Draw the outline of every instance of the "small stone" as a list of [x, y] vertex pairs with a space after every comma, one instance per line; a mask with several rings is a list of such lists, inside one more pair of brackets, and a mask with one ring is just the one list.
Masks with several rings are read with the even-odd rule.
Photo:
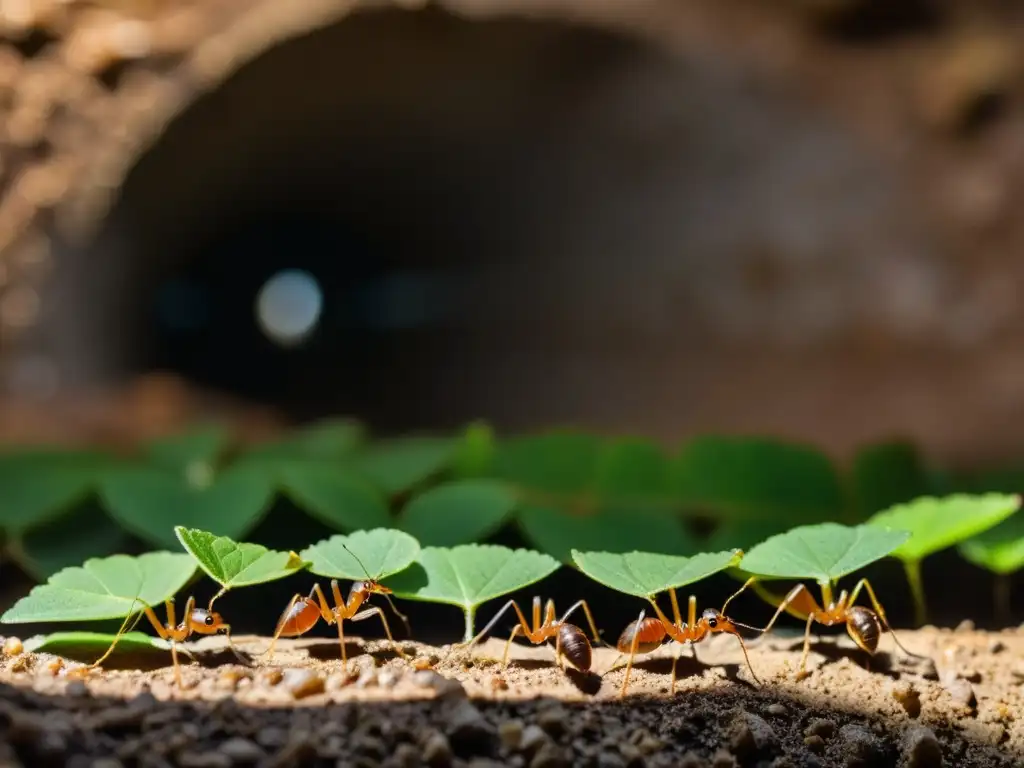
[[415, 672], [412, 676], [412, 682], [419, 687], [433, 689], [439, 697], [452, 698], [466, 698], [466, 690], [459, 681], [447, 678], [432, 670], [422, 670]]
[[215, 685], [219, 690], [233, 691], [237, 689], [241, 681], [245, 679], [251, 679], [252, 675], [248, 671], [235, 668], [221, 670]]
[[959, 677], [972, 683], [982, 683], [982, 675], [977, 669], [966, 669], [960, 672]]
[[377, 681], [380, 687], [387, 689], [394, 688], [397, 684], [400, 678], [399, 674], [392, 670], [385, 669], [379, 672], [377, 677]]
[[839, 729], [838, 736], [843, 743], [843, 749], [846, 754], [846, 761], [848, 765], [856, 765], [861, 764], [868, 765], [881, 764], [884, 759], [884, 752], [879, 743], [878, 737], [869, 729], [861, 725], [850, 723]]
[[230, 758], [217, 752], [184, 752], [177, 757], [177, 764], [183, 768], [232, 768], [232, 762]]
[[823, 752], [825, 748], [825, 742], [822, 737], [816, 734], [812, 734], [804, 738], [804, 745], [810, 750], [814, 752]]
[[950, 679], [948, 678], [942, 682], [943, 687], [947, 690], [956, 705], [974, 710], [977, 703], [975, 693], [973, 687], [968, 681], [958, 678]]
[[244, 765], [256, 763], [265, 758], [265, 753], [255, 742], [239, 737], [234, 737], [228, 739], [218, 746], [218, 751], [229, 758], [233, 764]]
[[3, 654], [6, 656], [18, 656], [24, 652], [24, 647], [22, 641], [16, 637], [7, 637], [3, 644]]
[[735, 757], [725, 749], [720, 749], [713, 755], [711, 764], [713, 768], [733, 768], [737, 765]]
[[89, 689], [86, 683], [80, 680], [74, 680], [65, 687], [65, 695], [71, 698], [80, 699], [87, 698], [91, 695]]
[[898, 681], [892, 685], [891, 694], [896, 701], [900, 704], [910, 717], [915, 718], [919, 717], [921, 713], [921, 707], [920, 694], [912, 684], [906, 681]]
[[560, 748], [551, 741], [542, 747], [534, 756], [529, 764], [529, 768], [569, 768], [571, 761], [567, 756], [564, 750]]
[[468, 701], [462, 701], [449, 713], [447, 735], [460, 749], [464, 749], [471, 754], [486, 754], [490, 752], [493, 742], [497, 735], [495, 727], [488, 722], [478, 708]]
[[788, 715], [788, 709], [783, 704], [777, 703], [771, 703], [766, 710], [770, 715], [781, 717]]
[[597, 760], [597, 768], [626, 768], [626, 764], [623, 758], [619, 755], [609, 750], [603, 750], [598, 753]]
[[818, 736], [824, 741], [829, 740], [835, 733], [836, 727], [833, 721], [819, 718], [811, 721], [808, 725], [804, 732], [805, 736]]
[[967, 633], [975, 631], [975, 623], [970, 619], [965, 619], [958, 623], [954, 630], [955, 632], [962, 633]]
[[425, 763], [433, 768], [444, 768], [452, 763], [453, 756], [450, 744], [448, 738], [443, 734], [435, 730], [423, 743], [422, 758]]
[[420, 765], [420, 750], [416, 745], [408, 743], [400, 743], [395, 748], [392, 757], [391, 762], [400, 768], [415, 768]]
[[778, 744], [778, 738], [770, 724], [760, 716], [747, 712], [743, 712], [734, 718], [730, 726], [729, 745], [732, 752], [742, 760], [747, 760], [756, 756], [766, 756], [776, 751]]
[[499, 691], [506, 691], [510, 688], [508, 682], [502, 677], [498, 675], [493, 675], [490, 680], [492, 690]]
[[988, 653], [993, 654], [997, 654], [1002, 652], [1006, 649], [1006, 645], [1001, 640], [997, 639], [993, 639], [988, 642], [987, 649]]
[[375, 669], [371, 667], [363, 669], [355, 683], [355, 687], [362, 689], [378, 685], [378, 675]]
[[322, 676], [310, 670], [298, 668], [288, 669], [283, 672], [282, 684], [296, 700], [323, 693], [325, 689], [325, 681]]
[[514, 751], [518, 749], [523, 742], [524, 727], [522, 721], [517, 719], [504, 721], [498, 725], [498, 730], [499, 738], [506, 749]]
[[284, 674], [280, 668], [274, 668], [265, 671], [259, 678], [260, 682], [265, 685], [271, 687], [280, 684], [283, 679]]
[[941, 768], [943, 764], [942, 748], [937, 738], [932, 730], [924, 726], [914, 726], [905, 732], [902, 742], [903, 752], [907, 768]]
[[691, 751], [687, 751], [680, 759], [678, 764], [678, 768], [707, 768], [708, 764], [704, 758], [697, 754]]
[[537, 717], [537, 724], [547, 733], [554, 738], [558, 738], [565, 733], [568, 719], [564, 710], [561, 706], [554, 706], [545, 708]]
[[528, 755], [532, 755], [551, 740], [545, 731], [535, 724], [530, 724], [524, 728], [521, 740], [521, 750]]

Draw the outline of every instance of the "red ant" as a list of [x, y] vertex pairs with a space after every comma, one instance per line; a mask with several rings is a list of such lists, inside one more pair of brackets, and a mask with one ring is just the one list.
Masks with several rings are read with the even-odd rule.
[[596, 644], [601, 642], [593, 617], [586, 601], [581, 600], [574, 604], [560, 619], [556, 619], [554, 600], [547, 601], [541, 622], [541, 597], [534, 596], [532, 606], [532, 629], [515, 600], [509, 600], [480, 633], [468, 643], [467, 647], [474, 645], [488, 633], [510, 607], [515, 609], [519, 622], [513, 629], [507, 641], [502, 663], [502, 672], [507, 667], [509, 654], [513, 639], [521, 634], [535, 646], [554, 637], [556, 658], [560, 669], [564, 672], [563, 654], [574, 667], [582, 672], [590, 672], [592, 660], [592, 648], [584, 632], [576, 625], [566, 622], [570, 615], [580, 608], [584, 610]]
[[[236, 656], [240, 656], [231, 643], [230, 634], [230, 625], [224, 622], [220, 614], [212, 610], [212, 604], [223, 591], [210, 600], [208, 609], [196, 608], [194, 597], [190, 596], [186, 602], [183, 620], [176, 624], [173, 598], [165, 601], [166, 623], [162, 624], [153, 609], [145, 604], [141, 612], [131, 626], [134, 627], [144, 613], [160, 638], [170, 643], [176, 685], [182, 688], [182, 680], [176, 644], [183, 643], [193, 634], [212, 635], [222, 631], [226, 634], [229, 646]], [[124, 632], [132, 614], [129, 613], [110, 647], [91, 667], [98, 667], [113, 651]]]
[[[410, 628], [407, 617], [396, 609], [389, 596], [393, 592], [375, 579], [368, 578], [353, 583], [347, 602], [343, 600], [337, 579], [331, 580], [331, 589], [335, 604], [334, 608], [330, 607], [319, 584], [314, 584], [309, 596], [303, 597], [298, 593], [294, 595], [279, 620], [271, 644], [266, 652], [271, 659], [278, 637], [298, 637], [311, 630], [321, 618], [328, 624], [337, 624], [342, 664], [347, 667], [347, 655], [342, 621], [358, 622], [375, 615], [379, 616], [391, 646], [403, 660], [408, 657], [395, 642], [383, 611], [378, 606], [359, 611], [360, 607], [374, 594], [384, 595], [395, 613], [405, 624], [408, 632]], [[363, 565], [354, 554], [345, 547], [357, 562]]]
[[[761, 597], [778, 608], [768, 625], [762, 631], [762, 635], [770, 630], [783, 611], [806, 622], [803, 650], [797, 674], [798, 680], [806, 676], [805, 670], [810, 644], [811, 625], [816, 622], [828, 626], [845, 624], [848, 634], [860, 648], [871, 656], [876, 652], [881, 634], [888, 631], [899, 648], [910, 656], [919, 656], [909, 651], [899, 642], [888, 623], [883, 609], [867, 579], [863, 578], [856, 584], [852, 592], [841, 591], [838, 600], [834, 600], [831, 583], [821, 584], [822, 603], [826, 608], [821, 607], [804, 584], [797, 585], [782, 599], [755, 583], [755, 577], [751, 577], [745, 586], [752, 585]], [[862, 588], [866, 589], [874, 610], [854, 604]]]
[[[696, 655], [694, 644], [703, 641], [711, 634], [726, 633], [733, 635], [738, 639], [751, 675], [756, 682], [760, 683], [751, 666], [745, 643], [737, 628], [756, 629], [734, 621], [724, 614], [728, 604], [746, 588], [745, 584], [738, 591], [728, 598], [720, 611], [706, 608], [698, 620], [696, 613], [696, 597], [691, 595], [689, 599], [687, 624], [683, 624], [675, 589], [668, 589], [675, 622], [669, 621], [653, 597], [647, 597], [657, 616], [645, 618], [646, 609], [640, 613], [638, 620], [629, 624], [623, 631], [617, 643], [617, 650], [622, 654], [628, 653], [629, 657], [620, 695], [625, 696], [635, 655], [639, 653], [648, 653], [657, 649], [667, 637], [681, 645], [688, 644], [695, 659]], [[671, 683], [671, 693], [675, 690], [679, 653], [678, 649], [673, 660]]]

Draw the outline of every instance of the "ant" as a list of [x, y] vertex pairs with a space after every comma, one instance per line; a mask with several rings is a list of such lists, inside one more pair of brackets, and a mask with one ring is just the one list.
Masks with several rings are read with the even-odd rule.
[[[144, 603], [142, 612], [137, 615], [132, 627], [138, 622], [144, 613], [160, 638], [170, 642], [175, 681], [179, 688], [183, 686], [177, 651], [177, 644], [182, 643], [194, 634], [211, 635], [224, 631], [229, 645], [237, 657], [242, 658], [231, 643], [230, 632], [230, 625], [224, 622], [221, 614], [212, 610], [213, 603], [223, 592], [223, 590], [212, 598], [207, 609], [195, 607], [195, 598], [190, 596], [186, 603], [182, 621], [176, 624], [174, 602], [173, 598], [165, 601], [166, 623], [162, 624], [152, 608]], [[111, 654], [124, 632], [133, 613], [129, 613], [107, 651], [90, 666], [95, 669]]]
[[[778, 608], [768, 625], [762, 631], [762, 635], [770, 630], [783, 611], [799, 619], [806, 619], [803, 650], [796, 679], [803, 679], [806, 675], [805, 669], [810, 645], [811, 626], [815, 622], [828, 626], [845, 624], [848, 633], [860, 649], [873, 656], [877, 649], [881, 634], [887, 631], [891, 634], [896, 645], [906, 654], [921, 658], [908, 650], [899, 642], [888, 623], [885, 613], [868, 580], [864, 577], [856, 584], [852, 592], [841, 591], [838, 600], [834, 600], [831, 583], [821, 584], [822, 608], [804, 584], [797, 585], [782, 599], [755, 583], [755, 577], [751, 577], [745, 586], [752, 584], [755, 591], [764, 599]], [[854, 604], [863, 587], [867, 591], [874, 610]]]
[[[688, 644], [695, 660], [696, 656], [694, 645], [704, 640], [711, 634], [726, 633], [733, 635], [738, 639], [751, 675], [756, 682], [761, 683], [751, 666], [745, 643], [737, 628], [757, 629], [730, 619], [725, 613], [728, 604], [746, 589], [746, 583], [738, 591], [728, 598], [720, 611], [713, 609], [705, 609], [698, 620], [696, 613], [696, 596], [689, 596], [687, 624], [683, 624], [675, 589], [668, 589], [675, 622], [669, 621], [653, 597], [647, 597], [657, 616], [645, 618], [646, 609], [641, 612], [636, 622], [632, 622], [624, 629], [617, 642], [617, 649], [620, 654], [630, 654], [620, 696], [625, 696], [635, 655], [639, 653], [648, 653], [657, 649], [667, 636], [681, 645]], [[677, 676], [677, 665], [680, 653], [677, 649], [672, 665], [671, 691], [674, 695]]]
[[[409, 633], [410, 627], [407, 617], [396, 609], [390, 598], [392, 590], [380, 584], [378, 580], [369, 578], [354, 582], [347, 602], [343, 599], [338, 581], [334, 578], [330, 584], [335, 607], [330, 607], [319, 584], [315, 584], [306, 598], [297, 593], [292, 598], [279, 620], [271, 643], [266, 652], [272, 658], [275, 645], [279, 637], [298, 637], [312, 629], [321, 618], [328, 624], [337, 624], [342, 663], [347, 669], [347, 655], [342, 621], [358, 622], [375, 615], [379, 616], [392, 648], [403, 659], [409, 658], [395, 642], [383, 611], [378, 606], [359, 611], [360, 607], [374, 594], [384, 595], [395, 613], [404, 623]], [[366, 569], [350, 549], [345, 548], [361, 566]]]
[[507, 641], [502, 663], [502, 672], [507, 667], [509, 654], [513, 639], [521, 634], [536, 646], [554, 637], [556, 658], [560, 669], [564, 672], [563, 654], [577, 670], [585, 673], [590, 671], [592, 660], [592, 647], [585, 634], [578, 626], [568, 623], [567, 619], [579, 608], [584, 609], [595, 643], [602, 643], [589, 607], [585, 601], [581, 600], [574, 604], [560, 619], [556, 619], [554, 600], [547, 601], [541, 622], [541, 597], [534, 596], [532, 606], [532, 629], [515, 600], [509, 600], [487, 625], [466, 647], [470, 647], [478, 642], [489, 632], [510, 607], [515, 609], [519, 622], [513, 629]]

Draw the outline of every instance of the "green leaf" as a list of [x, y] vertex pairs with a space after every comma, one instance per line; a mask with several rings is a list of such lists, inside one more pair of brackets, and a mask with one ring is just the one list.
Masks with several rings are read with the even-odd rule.
[[959, 548], [962, 555], [971, 562], [995, 573], [1005, 575], [1014, 573], [1024, 567], [1024, 515], [1018, 513], [1012, 515], [1001, 523], [960, 544]]
[[188, 466], [195, 463], [213, 465], [226, 448], [231, 436], [229, 430], [221, 425], [204, 425], [192, 429], [183, 433], [160, 439], [149, 443], [146, 448], [147, 457], [155, 464], [171, 471], [185, 471]]
[[369, 579], [378, 580], [406, 569], [415, 559], [420, 551], [420, 545], [415, 539], [402, 531], [380, 528], [369, 531], [357, 531], [348, 535], [336, 535], [315, 544], [302, 551], [301, 557], [311, 563], [310, 570], [315, 574], [327, 577], [352, 580]]
[[281, 464], [276, 471], [285, 494], [298, 506], [331, 527], [343, 530], [367, 529], [390, 526], [392, 521], [387, 502], [381, 492], [365, 479], [351, 471], [325, 462], [311, 461], [306, 462], [290, 461]]
[[412, 437], [380, 441], [354, 460], [352, 466], [382, 490], [390, 495], [402, 493], [420, 484], [448, 467], [454, 457], [455, 441], [450, 438], [428, 437]]
[[658, 446], [648, 441], [633, 439], [617, 440], [606, 446], [599, 459], [596, 471], [595, 491], [602, 499], [618, 499], [635, 504], [646, 500], [663, 509], [671, 498], [670, 481], [670, 467], [668, 458]]
[[175, 533], [182, 545], [196, 560], [203, 571], [226, 590], [233, 588], [263, 583], [283, 578], [307, 567], [309, 563], [304, 561], [294, 552], [275, 551], [254, 543], [238, 543], [227, 537], [220, 537], [206, 531], [175, 526]]
[[120, 527], [109, 518], [96, 502], [90, 502], [57, 519], [45, 523], [9, 540], [8, 549], [10, 556], [30, 574], [43, 581], [64, 568], [80, 564], [89, 558], [100, 557], [126, 551], [131, 544], [131, 539]]
[[975, 496], [959, 494], [941, 498], [923, 497], [906, 504], [898, 505], [877, 514], [870, 519], [869, 524], [877, 526], [910, 531], [912, 535], [906, 542], [892, 553], [897, 558], [907, 561], [919, 561], [929, 555], [972, 537], [994, 526], [1014, 513], [1020, 507], [1020, 497], [1014, 495], [990, 494]]
[[592, 513], [576, 514], [552, 507], [525, 505], [517, 512], [517, 518], [526, 538], [533, 546], [565, 563], [571, 562], [571, 551], [574, 547], [589, 550], [624, 552], [635, 550], [675, 554], [687, 554], [697, 551], [697, 546], [687, 534], [680, 520], [666, 513], [601, 506]]
[[592, 487], [601, 449], [601, 441], [590, 435], [565, 431], [555, 431], [546, 434], [515, 438], [499, 443], [493, 466], [494, 476], [507, 481], [518, 487], [528, 498], [531, 491], [551, 493], [571, 493]]
[[611, 553], [607, 552], [583, 552], [573, 549], [572, 557], [577, 566], [589, 577], [614, 590], [639, 597], [650, 597], [670, 589], [676, 589], [701, 580], [730, 567], [736, 566], [741, 560], [742, 552], [738, 550], [712, 553], [703, 553], [688, 557], [673, 556], [646, 552]]
[[462, 478], [472, 478], [481, 477], [490, 473], [497, 448], [493, 430], [487, 422], [478, 421], [467, 426], [456, 448], [452, 462], [452, 469], [454, 476]]
[[826, 456], [814, 450], [797, 445], [754, 439], [702, 437], [688, 443], [672, 464], [672, 483], [680, 502], [725, 517], [755, 518], [771, 515], [784, 518], [790, 522], [815, 520], [840, 513], [844, 507], [844, 497], [838, 474]]
[[816, 525], [802, 526], [772, 537], [754, 547], [744, 556], [739, 565], [741, 569], [755, 576], [786, 579], [814, 579], [821, 584], [829, 584], [890, 554], [911, 537], [908, 532], [868, 525], [846, 526], [834, 523], [824, 523]]
[[409, 599], [450, 604], [462, 608], [466, 618], [466, 641], [473, 637], [475, 610], [480, 604], [530, 585], [553, 573], [559, 566], [559, 562], [544, 554], [524, 549], [512, 550], [502, 546], [471, 544], [448, 549], [431, 547], [423, 548], [412, 566], [388, 581], [387, 585], [393, 590], [396, 596]]
[[170, 642], [137, 631], [127, 632], [118, 638], [116, 634], [84, 631], [68, 631], [30, 638], [23, 643], [26, 650], [35, 653], [48, 653], [83, 662], [92, 661], [104, 653], [117, 640], [117, 645], [111, 656], [163, 654], [170, 652]]
[[237, 463], [215, 475], [208, 465], [190, 464], [188, 471], [174, 472], [148, 467], [126, 467], [113, 470], [104, 476], [101, 486], [101, 496], [109, 514], [125, 528], [148, 542], [159, 546], [176, 547], [178, 543], [173, 531], [174, 524], [183, 524], [190, 528], [200, 525], [216, 534], [240, 538], [253, 529], [270, 505], [274, 494], [273, 476], [257, 464]]
[[45, 584], [34, 587], [28, 595], [22, 598], [0, 618], [2, 623], [24, 623], [118, 619], [140, 611], [144, 605], [155, 606], [174, 596], [192, 577], [197, 569], [194, 559], [186, 553], [152, 552], [135, 557], [119, 554], [105, 558], [88, 560], [81, 566], [67, 568], [53, 575]]
[[856, 453], [853, 462], [851, 483], [855, 504], [860, 520], [867, 519], [870, 515], [894, 505], [912, 500], [928, 493], [930, 484], [916, 449], [912, 444], [904, 442], [890, 442], [867, 446]]
[[10, 533], [18, 533], [57, 517], [88, 497], [96, 489], [102, 472], [114, 462], [109, 456], [96, 452], [41, 450], [34, 450], [0, 453], [0, 528]]
[[517, 500], [513, 492], [502, 482], [480, 479], [476, 480], [460, 480], [436, 486], [413, 498], [404, 508], [399, 519], [401, 527], [425, 545], [450, 546], [481, 540], [498, 529], [515, 509]]
[[281, 440], [256, 446], [246, 452], [245, 458], [319, 460], [337, 462], [350, 456], [365, 441], [365, 429], [357, 422], [350, 419], [326, 419], [300, 428]]

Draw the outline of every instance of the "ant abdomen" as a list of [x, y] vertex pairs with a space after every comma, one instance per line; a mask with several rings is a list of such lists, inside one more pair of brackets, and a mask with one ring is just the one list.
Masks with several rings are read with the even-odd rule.
[[660, 647], [666, 635], [664, 625], [659, 619], [651, 617], [639, 621], [639, 629], [636, 622], [630, 622], [623, 631], [617, 643], [617, 650], [621, 653], [630, 653], [634, 638], [636, 633], [636, 653], [641, 654], [648, 653]]
[[859, 647], [870, 654], [874, 654], [877, 649], [882, 629], [882, 625], [878, 616], [871, 610], [862, 606], [854, 606], [848, 609], [847, 628], [849, 634]]
[[572, 624], [562, 623], [558, 631], [558, 640], [562, 653], [575, 668], [582, 672], [590, 672], [592, 660], [592, 650], [589, 640], [580, 628]]
[[282, 627], [280, 633], [280, 637], [295, 637], [305, 634], [314, 626], [321, 617], [320, 610], [313, 601], [304, 597], [295, 601], [288, 611], [286, 616], [282, 617]]

